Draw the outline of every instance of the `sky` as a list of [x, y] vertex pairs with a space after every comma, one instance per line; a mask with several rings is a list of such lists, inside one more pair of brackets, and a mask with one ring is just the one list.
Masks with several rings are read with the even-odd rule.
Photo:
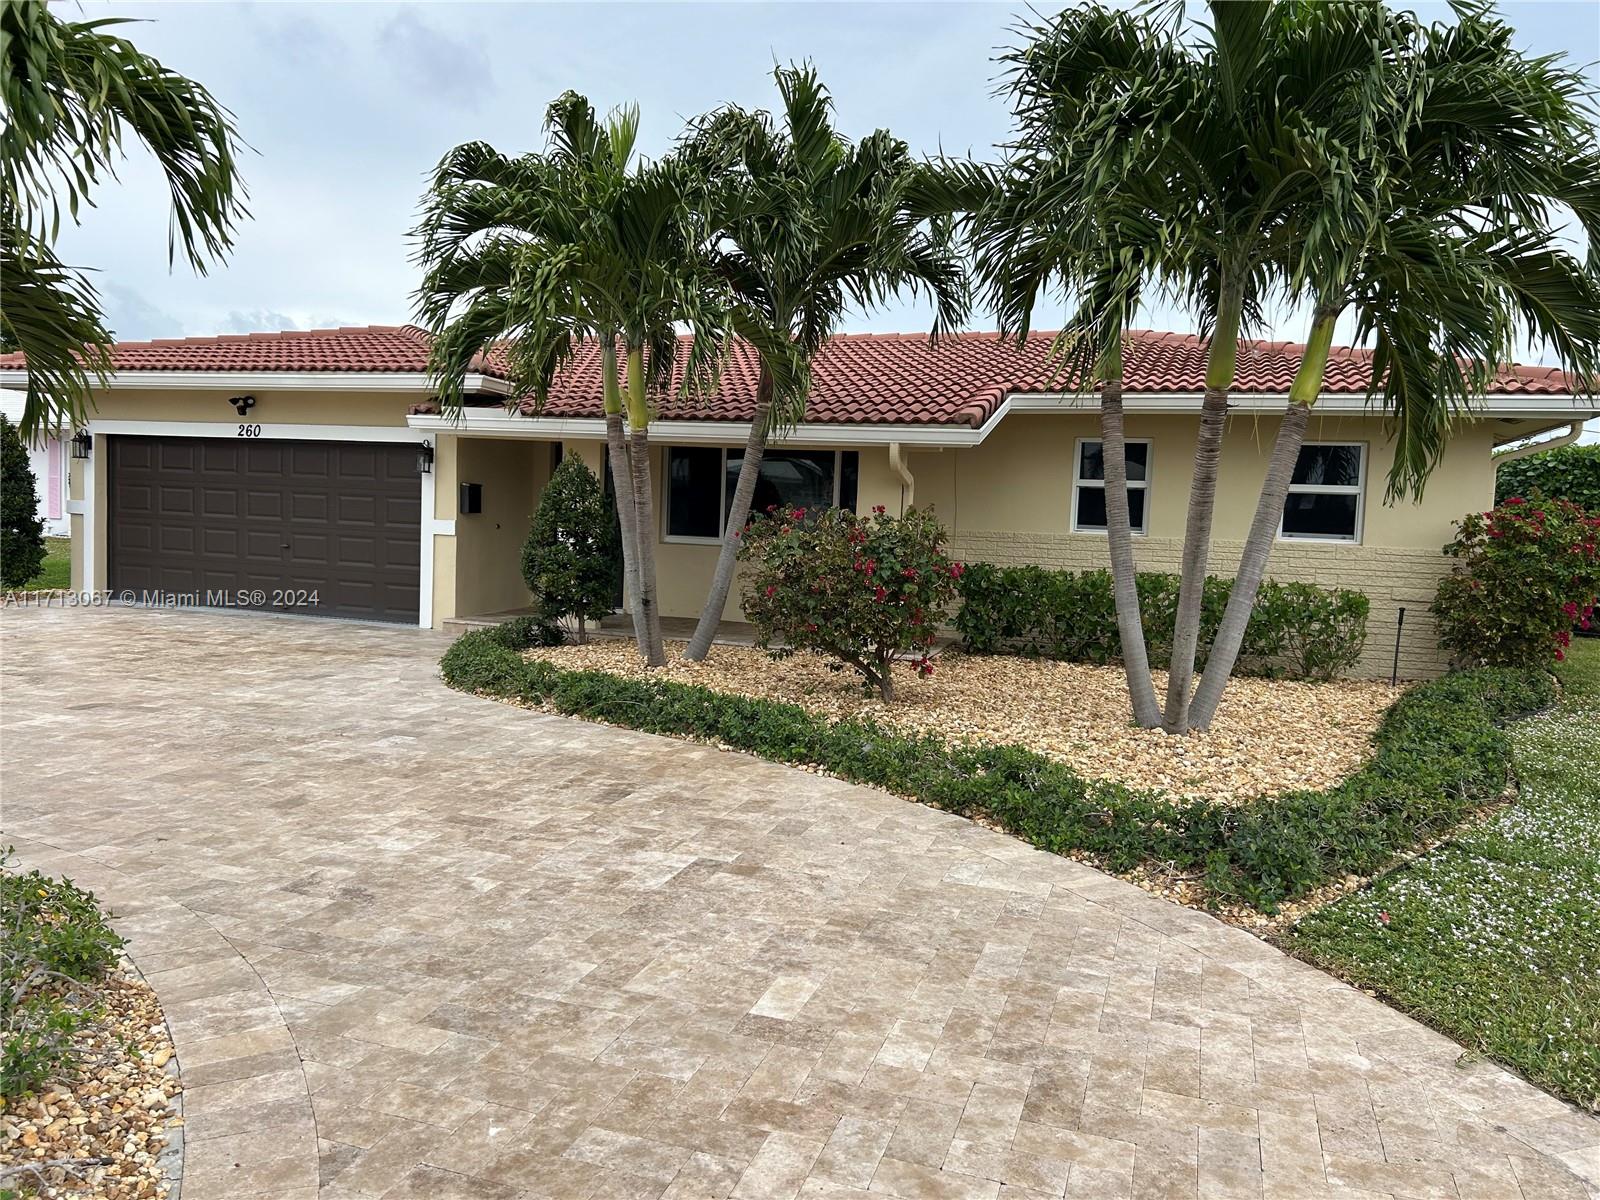
[[[428, 171], [453, 145], [479, 139], [512, 153], [541, 148], [545, 104], [571, 87], [603, 109], [633, 101], [642, 108], [640, 151], [652, 156], [667, 151], [687, 119], [727, 102], [773, 107], [772, 64], [810, 58], [835, 97], [839, 127], [852, 137], [887, 127], [919, 152], [987, 156], [1008, 131], [1007, 106], [995, 93], [995, 52], [1014, 43], [1025, 3], [415, 3], [137, 3], [85, 0], [59, 10], [138, 19], [118, 31], [169, 67], [203, 83], [233, 112], [248, 149], [242, 163], [251, 212], [229, 257], [202, 277], [167, 261], [167, 194], [153, 163], [136, 151], [77, 227], [64, 230], [58, 247], [65, 262], [92, 268], [112, 330], [123, 340], [407, 321], [417, 278], [408, 238]], [[1500, 6], [1530, 52], [1569, 54], [1600, 81], [1600, 0], [1514, 0]], [[843, 327], [852, 331], [912, 331], [928, 327], [929, 309], [908, 299], [872, 312], [851, 314]], [[1186, 313], [1162, 303], [1146, 310], [1143, 323], [1163, 329], [1193, 329]], [[1302, 340], [1304, 317], [1277, 313], [1267, 336]], [[1059, 323], [1059, 304], [1044, 304], [1035, 315], [1039, 328]], [[1415, 5], [1427, 19], [1449, 20], [1447, 5]], [[1585, 436], [1600, 442], [1600, 421]]]

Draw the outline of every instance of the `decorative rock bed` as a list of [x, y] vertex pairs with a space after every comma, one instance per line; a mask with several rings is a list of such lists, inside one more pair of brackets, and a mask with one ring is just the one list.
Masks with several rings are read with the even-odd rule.
[[[1212, 730], [1182, 738], [1133, 727], [1122, 669], [1015, 657], [942, 654], [930, 679], [918, 679], [909, 665], [896, 667], [896, 701], [888, 704], [864, 694], [856, 674], [818, 655], [798, 654], [776, 661], [760, 650], [718, 645], [702, 664], [682, 660], [683, 643], [670, 643], [667, 666], [647, 672], [630, 641], [607, 641], [529, 650], [526, 655], [570, 670], [597, 670], [632, 678], [661, 678], [741, 696], [794, 703], [827, 718], [867, 717], [906, 733], [934, 733], [952, 742], [1015, 743], [1070, 766], [1085, 777], [1235, 802], [1297, 789], [1324, 789], [1350, 774], [1371, 755], [1370, 737], [1382, 715], [1401, 692], [1387, 684], [1362, 681], [1313, 683], [1242, 677], [1233, 680]], [[1156, 673], [1157, 691], [1165, 691], [1165, 673]]]
[[51, 1084], [34, 1096], [7, 1098], [0, 1120], [0, 1192], [10, 1189], [55, 1200], [163, 1200], [176, 1194], [173, 1184], [181, 1177], [181, 1088], [172, 1042], [156, 993], [126, 964], [95, 985], [104, 1013], [73, 1040], [80, 1071], [76, 1078]]

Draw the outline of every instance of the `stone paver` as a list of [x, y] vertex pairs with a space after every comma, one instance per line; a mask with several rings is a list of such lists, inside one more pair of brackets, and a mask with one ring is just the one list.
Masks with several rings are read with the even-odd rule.
[[[134, 956], [167, 992], [191, 1098], [215, 1116], [184, 1200], [218, 1194], [361, 1198], [846, 1197], [1591, 1197], [1600, 1183], [1600, 1124], [1388, 1008], [1240, 931], [963, 820], [870, 790], [706, 748], [555, 718], [449, 692], [435, 677], [441, 638], [416, 631], [265, 618], [134, 611], [8, 611], [2, 617], [4, 834], [31, 859], [112, 881], [130, 916]], [[164, 933], [216, 930], [264, 985], [293, 1050], [226, 954], [213, 987]], [[308, 1182], [298, 1123], [309, 1092], [321, 1173]]]

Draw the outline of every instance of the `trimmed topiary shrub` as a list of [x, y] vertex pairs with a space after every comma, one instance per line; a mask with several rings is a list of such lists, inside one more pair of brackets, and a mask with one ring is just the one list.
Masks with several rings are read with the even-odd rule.
[[[1078, 572], [1030, 566], [1004, 567], [975, 562], [968, 565], [958, 584], [963, 605], [954, 622], [966, 650], [972, 653], [1017, 653], [1066, 661], [1105, 664], [1120, 657], [1111, 575], [1105, 570]], [[1246, 670], [1326, 680], [1353, 666], [1364, 649], [1370, 602], [1361, 592], [1268, 580], [1261, 585], [1240, 657]], [[1151, 665], [1164, 669], [1169, 661], [1179, 590], [1178, 575], [1142, 572], [1136, 578]], [[1200, 666], [1225, 609], [1233, 581], [1210, 576], [1205, 580], [1200, 631]]]
[[1499, 466], [1496, 475], [1496, 504], [1502, 504], [1511, 497], [1527, 497], [1536, 492], [1546, 496], [1571, 501], [1591, 514], [1600, 514], [1600, 444], [1574, 444], [1534, 454]]
[[758, 644], [778, 655], [804, 649], [821, 653], [853, 668], [885, 701], [893, 700], [892, 662], [903, 656], [914, 656], [920, 674], [933, 672], [929, 652], [964, 569], [944, 554], [944, 529], [932, 515], [914, 509], [899, 517], [890, 517], [880, 505], [865, 519], [845, 509], [831, 508], [809, 515], [804, 508], [773, 509], [754, 520], [742, 535], [739, 560], [747, 565], [742, 610], [757, 632]]
[[1440, 641], [1461, 662], [1536, 667], [1564, 658], [1573, 627], [1590, 628], [1600, 596], [1600, 515], [1590, 516], [1569, 500], [1545, 499], [1537, 494], [1527, 498], [1513, 496], [1489, 512], [1471, 514], [1458, 523], [1458, 536], [1443, 551], [1459, 561], [1451, 574], [1442, 580], [1431, 609], [1437, 615]]
[[523, 576], [542, 615], [550, 621], [574, 619], [579, 642], [587, 640], [586, 621], [598, 621], [612, 610], [620, 573], [620, 549], [612, 513], [598, 478], [577, 456], [566, 456], [557, 467], [539, 500], [522, 553]]
[[1044, 850], [1087, 852], [1117, 871], [1149, 863], [1199, 878], [1215, 899], [1244, 902], [1265, 911], [1343, 875], [1376, 873], [1417, 842], [1437, 837], [1505, 790], [1511, 749], [1503, 724], [1552, 704], [1555, 684], [1547, 672], [1493, 667], [1458, 673], [1410, 689], [1386, 714], [1374, 737], [1375, 755], [1364, 767], [1332, 789], [1289, 793], [1239, 804], [1184, 799], [1081, 777], [1065, 765], [1018, 746], [952, 745], [935, 736], [902, 734], [866, 720], [831, 721], [795, 705], [752, 699], [657, 679], [630, 679], [594, 671], [569, 671], [521, 656], [496, 629], [467, 633], [449, 649], [440, 667], [450, 686], [552, 707], [560, 713], [650, 732], [704, 740], [788, 764], [815, 765], [851, 782], [877, 786], [962, 815], [982, 815]]
[[9, 590], [22, 588], [40, 572], [46, 553], [42, 521], [38, 515], [38, 499], [36, 483], [26, 449], [16, 428], [4, 415], [0, 413], [0, 585]]

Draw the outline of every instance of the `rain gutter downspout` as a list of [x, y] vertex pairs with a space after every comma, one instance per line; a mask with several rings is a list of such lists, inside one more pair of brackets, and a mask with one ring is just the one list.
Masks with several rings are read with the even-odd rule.
[[888, 448], [889, 464], [901, 479], [901, 494], [900, 515], [904, 515], [906, 511], [914, 505], [915, 480], [905, 460], [900, 442], [890, 442]]
[[1502, 464], [1538, 453], [1572, 444], [1580, 438], [1584, 430], [1585, 421], [1581, 419], [1570, 422], [1567, 433], [1544, 441], [1528, 444], [1511, 450], [1495, 453], [1491, 458], [1496, 470]]

